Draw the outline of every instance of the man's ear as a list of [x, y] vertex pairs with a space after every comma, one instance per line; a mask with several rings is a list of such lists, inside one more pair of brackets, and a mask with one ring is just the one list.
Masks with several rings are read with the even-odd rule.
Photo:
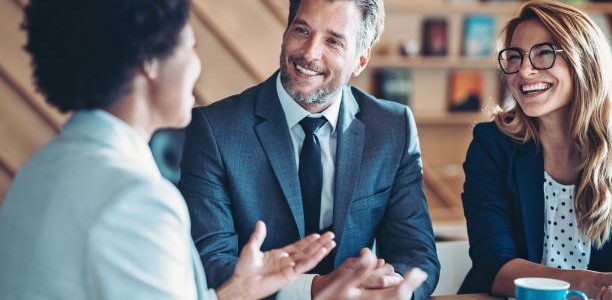
[[155, 59], [151, 59], [144, 62], [141, 67], [141, 71], [148, 80], [153, 80], [157, 78], [159, 73], [159, 60], [154, 58]]
[[371, 48], [369, 47], [364, 50], [363, 50], [358, 59], [358, 63], [354, 70], [353, 71], [351, 76], [356, 77], [365, 69], [370, 58], [371, 52]]

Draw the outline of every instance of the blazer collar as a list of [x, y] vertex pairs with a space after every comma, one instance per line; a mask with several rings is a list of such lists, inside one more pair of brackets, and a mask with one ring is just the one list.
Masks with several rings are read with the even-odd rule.
[[343, 91], [343, 97], [341, 103], [338, 124], [338, 129], [337, 148], [335, 166], [334, 208], [333, 215], [333, 230], [336, 235], [336, 240], [340, 245], [348, 213], [349, 213], [353, 192], [359, 177], [361, 164], [365, 143], [365, 126], [363, 122], [358, 119], [359, 107], [350, 87], [346, 86]]
[[299, 181], [292, 141], [286, 119], [276, 90], [275, 81], [278, 71], [260, 85], [257, 90], [255, 108], [255, 115], [261, 118], [261, 122], [258, 122], [255, 126], [255, 131], [260, 141], [262, 147], [267, 157], [287, 202], [296, 224], [300, 237], [304, 237], [305, 233], [304, 223], [304, 219]]
[[131, 162], [138, 165], [140, 169], [151, 176], [160, 177], [161, 175], [149, 148], [146, 140], [135, 131], [132, 127], [113, 115], [103, 110], [97, 109], [76, 111], [64, 126], [62, 135], [76, 137], [116, 151]]

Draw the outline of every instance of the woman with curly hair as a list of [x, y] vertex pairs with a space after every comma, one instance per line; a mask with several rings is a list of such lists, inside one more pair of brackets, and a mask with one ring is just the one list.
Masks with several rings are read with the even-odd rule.
[[611, 157], [612, 137], [612, 61], [609, 44], [602, 32], [586, 14], [569, 5], [550, 1], [533, 1], [523, 5], [518, 17], [509, 21], [504, 32], [504, 49], [499, 52], [498, 60], [506, 82], [516, 102], [515, 106], [498, 111], [493, 122], [476, 125], [464, 166], [466, 179], [462, 196], [468, 230], [473, 267], [467, 275], [460, 292], [488, 292], [499, 295], [511, 296], [514, 292], [513, 280], [522, 277], [549, 277], [568, 281], [573, 289], [583, 290], [590, 298], [612, 299], [612, 161]]
[[202, 264], [190, 236], [190, 219], [184, 200], [176, 188], [161, 176], [146, 143], [157, 128], [184, 127], [190, 120], [194, 98], [191, 92], [202, 68], [194, 50], [195, 40], [193, 30], [188, 24], [189, 4], [188, 0], [31, 0], [27, 8], [24, 25], [28, 36], [26, 50], [31, 54], [36, 86], [49, 102], [63, 112], [73, 113], [60, 135], [35, 154], [16, 175], [0, 214], [0, 299], [239, 299], [253, 299], [270, 295], [318, 263], [334, 246], [332, 234], [312, 235], [283, 248], [264, 252], [259, 251], [266, 234], [263, 223], [253, 224], [254, 232], [241, 254], [230, 280], [216, 290], [207, 290]]

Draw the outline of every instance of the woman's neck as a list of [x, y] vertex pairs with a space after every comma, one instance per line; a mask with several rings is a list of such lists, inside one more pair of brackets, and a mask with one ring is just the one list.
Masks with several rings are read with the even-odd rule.
[[544, 168], [551, 177], [563, 184], [574, 184], [578, 179], [581, 156], [580, 152], [574, 140], [571, 135], [569, 121], [569, 114], [567, 109], [553, 114], [538, 118], [538, 129], [539, 139], [543, 148], [544, 164]]

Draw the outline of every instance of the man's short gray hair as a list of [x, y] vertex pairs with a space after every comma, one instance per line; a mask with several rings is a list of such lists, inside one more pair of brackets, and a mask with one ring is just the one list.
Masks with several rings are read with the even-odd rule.
[[[383, 0], [326, 0], [330, 2], [338, 2], [345, 1], [354, 3], [357, 7], [361, 9], [362, 14], [360, 30], [358, 34], [357, 43], [358, 49], [362, 50], [373, 46], [379, 39], [384, 27], [384, 20], [385, 16]], [[290, 4], [288, 22], [288, 26], [291, 24], [296, 15], [302, 0], [290, 0]]]

